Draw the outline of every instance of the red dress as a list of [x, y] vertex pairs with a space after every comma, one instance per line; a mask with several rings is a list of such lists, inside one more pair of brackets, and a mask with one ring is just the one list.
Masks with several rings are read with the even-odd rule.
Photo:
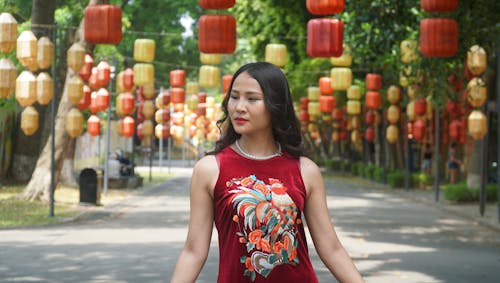
[[309, 258], [308, 249], [302, 221], [302, 216], [306, 195], [305, 187], [300, 172], [299, 159], [293, 157], [286, 153], [266, 160], [256, 160], [243, 157], [229, 146], [216, 155], [220, 173], [214, 190], [215, 210], [215, 222], [218, 232], [220, 262], [219, 266], [218, 283], [261, 282], [295, 282], [299, 283], [318, 282]]

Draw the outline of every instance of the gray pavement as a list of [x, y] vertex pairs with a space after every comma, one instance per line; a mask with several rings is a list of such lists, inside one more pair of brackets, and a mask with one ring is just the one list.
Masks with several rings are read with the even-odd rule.
[[[382, 185], [362, 179], [351, 179], [341, 176], [325, 176], [328, 195], [328, 204], [338, 235], [367, 282], [500, 282], [500, 227], [493, 220], [497, 212], [495, 205], [489, 205], [486, 211], [490, 220], [478, 219], [477, 206], [466, 206], [453, 204], [442, 201], [437, 204], [433, 202], [433, 191], [394, 191]], [[120, 203], [103, 207], [90, 207], [74, 221], [48, 226], [0, 230], [0, 282], [168, 282], [176, 260], [185, 239], [189, 217], [188, 187], [191, 170], [187, 168], [171, 168], [175, 176], [163, 184], [139, 190], [137, 194]], [[197, 282], [216, 282], [218, 263], [217, 233], [214, 229], [209, 257]], [[311, 258], [321, 283], [334, 281], [319, 259], [309, 238]]]

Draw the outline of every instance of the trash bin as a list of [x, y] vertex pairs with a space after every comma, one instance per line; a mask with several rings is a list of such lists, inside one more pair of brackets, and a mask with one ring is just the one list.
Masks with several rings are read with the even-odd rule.
[[81, 171], [79, 178], [79, 189], [80, 199], [79, 197], [80, 204], [90, 204], [97, 205], [97, 179], [97, 174], [95, 170], [90, 168], [86, 168]]

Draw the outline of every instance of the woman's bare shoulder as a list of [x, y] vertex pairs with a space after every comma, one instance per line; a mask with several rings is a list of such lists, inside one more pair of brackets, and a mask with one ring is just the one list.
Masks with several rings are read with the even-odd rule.
[[193, 174], [196, 174], [195, 173], [204, 175], [205, 174], [211, 174], [218, 173], [218, 164], [216, 159], [214, 155], [206, 155], [196, 162], [196, 163], [193, 170]]

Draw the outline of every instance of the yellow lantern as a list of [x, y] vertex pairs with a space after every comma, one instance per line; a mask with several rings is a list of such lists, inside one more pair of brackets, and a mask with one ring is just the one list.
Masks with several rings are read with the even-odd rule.
[[150, 39], [136, 39], [134, 43], [134, 53], [133, 51], [134, 60], [141, 62], [151, 62], [154, 60], [155, 54], [155, 47], [156, 45], [154, 40]]
[[14, 17], [9, 13], [1, 13], [0, 16], [0, 53], [10, 53], [16, 47], [17, 33], [17, 28], [18, 24]]
[[78, 105], [84, 94], [84, 83], [82, 79], [78, 75], [74, 75], [69, 79], [67, 93], [69, 101], [74, 105]]
[[198, 101], [199, 103], [198, 96], [193, 94], [192, 95], [188, 95], [188, 97], [186, 101], [187, 107], [189, 110], [194, 111], [198, 108]]
[[350, 68], [339, 67], [335, 67], [331, 69], [330, 75], [332, 82], [332, 88], [335, 90], [347, 90], [352, 84], [352, 72]]
[[361, 126], [361, 120], [359, 115], [354, 115], [356, 116], [351, 116], [348, 121], [349, 125], [348, 127], [350, 127], [352, 129], [359, 129]]
[[153, 122], [150, 120], [144, 120], [142, 123], [142, 133], [145, 138], [149, 137], [153, 135], [154, 127]]
[[336, 131], [333, 131], [331, 136], [332, 140], [332, 141], [336, 142], [340, 140], [340, 136], [339, 131], [335, 130]]
[[319, 87], [311, 86], [307, 88], [307, 97], [309, 101], [309, 103], [314, 101], [318, 101], [321, 95], [321, 92]]
[[84, 118], [81, 112], [76, 108], [72, 108], [68, 113], [66, 117], [65, 124], [65, 129], [66, 131], [70, 137], [75, 138], [81, 135], [83, 131], [83, 128]]
[[220, 68], [214, 66], [204, 65], [200, 67], [199, 76], [199, 80], [198, 80], [200, 88], [201, 87], [210, 88], [215, 88], [219, 86], [220, 76]]
[[472, 110], [468, 117], [468, 131], [471, 136], [474, 140], [479, 140], [483, 138], [487, 132], [487, 118], [481, 111], [477, 110]]
[[353, 129], [355, 130], [351, 131], [351, 135], [350, 137], [352, 142], [355, 143], [360, 142], [361, 140], [361, 131], [358, 129]]
[[44, 72], [42, 72], [37, 76], [36, 87], [36, 91], [37, 99], [38, 103], [42, 105], [46, 105], [49, 103], [53, 96], [54, 88], [54, 83], [51, 77], [48, 73]]
[[392, 85], [388, 88], [387, 93], [387, 101], [388, 99], [389, 103], [394, 104], [398, 103], [401, 99], [401, 90], [398, 86]]
[[387, 120], [389, 123], [394, 124], [398, 122], [400, 118], [400, 110], [398, 106], [394, 105], [390, 105], [387, 109]]
[[320, 106], [319, 102], [315, 101], [310, 101], [308, 104], [308, 113], [311, 118], [311, 120], [313, 120], [312, 117], [315, 117], [319, 115], [320, 113]]
[[361, 97], [361, 89], [360, 87], [356, 85], [353, 85], [349, 87], [347, 91], [347, 98], [350, 100], [359, 100]]
[[348, 100], [347, 103], [347, 113], [350, 115], [359, 115], [361, 112], [361, 104], [359, 100]]
[[206, 53], [200, 52], [200, 61], [202, 64], [211, 65], [216, 65], [221, 63], [222, 56], [221, 54], [213, 53]]
[[350, 53], [350, 49], [347, 45], [343, 45], [343, 52], [341, 56], [339, 57], [332, 57], [330, 58], [330, 62], [333, 66], [340, 67], [347, 67], [351, 66], [352, 62], [352, 57]]
[[124, 71], [120, 71], [116, 76], [116, 92], [118, 93], [122, 93], [126, 91], [123, 83], [123, 79]]
[[54, 46], [50, 39], [47, 37], [42, 37], [38, 40], [37, 53], [37, 63], [39, 68], [42, 69], [48, 69], [52, 64], [54, 56]]
[[198, 94], [199, 90], [199, 86], [198, 82], [187, 82], [186, 85], [186, 94]]
[[210, 108], [214, 108], [215, 106], [215, 99], [214, 97], [208, 96], [206, 99], [206, 105], [207, 109]]
[[149, 99], [147, 100], [154, 99], [155, 97], [155, 90], [154, 83], [150, 83], [152, 84], [146, 84], [142, 86], [143, 88], [143, 93], [142, 93], [145, 99]]
[[393, 144], [397, 142], [399, 134], [399, 131], [396, 125], [392, 124], [388, 126], [386, 130], [386, 139], [388, 143]]
[[407, 105], [406, 110], [407, 117], [409, 121], [414, 121], [416, 117], [415, 109], [414, 104], [415, 104], [415, 100], [411, 100]]
[[143, 102], [142, 114], [143, 114], [145, 119], [150, 119], [154, 117], [155, 109], [155, 108], [154, 104], [152, 100], [147, 100]]
[[467, 67], [472, 74], [476, 76], [480, 75], [486, 70], [487, 66], [487, 55], [484, 49], [478, 45], [473, 45], [469, 50], [467, 53]]
[[37, 55], [37, 40], [35, 36], [31, 30], [27, 30], [22, 32], [19, 36], [17, 40], [16, 51], [16, 58], [20, 61], [23, 66], [27, 67], [33, 64], [34, 60], [36, 63]]
[[16, 83], [16, 79], [17, 75], [16, 68], [12, 62], [8, 59], [3, 59], [3, 57], [0, 61], [0, 99], [9, 98], [13, 93], [15, 89]]
[[134, 78], [134, 84], [138, 86], [141, 86], [154, 83], [155, 71], [154, 67], [152, 64], [148, 63], [136, 63], [133, 68]]
[[85, 63], [85, 58], [86, 52], [84, 48], [81, 44], [77, 43], [75, 43], [68, 49], [67, 54], [67, 66], [77, 74]]
[[22, 111], [21, 116], [21, 128], [25, 135], [29, 136], [34, 134], [37, 130], [39, 126], [39, 115], [35, 108], [31, 106], [28, 106]]
[[273, 64], [279, 67], [283, 67], [286, 63], [287, 59], [286, 54], [287, 56], [287, 49], [286, 45], [282, 44], [277, 44], [273, 43], [271, 44], [267, 44], [265, 48], [265, 61]]
[[401, 61], [406, 64], [408, 64], [414, 61], [418, 58], [416, 54], [417, 45], [416, 41], [412, 40], [403, 40], [400, 45], [401, 57]]
[[16, 98], [20, 105], [24, 107], [30, 106], [37, 100], [36, 89], [36, 79], [34, 75], [29, 71], [23, 71], [16, 80]]
[[485, 102], [487, 98], [487, 90], [484, 82], [481, 78], [477, 77], [475, 77], [470, 80], [467, 86], [467, 100], [471, 106], [476, 107], [478, 107], [482, 106]]

